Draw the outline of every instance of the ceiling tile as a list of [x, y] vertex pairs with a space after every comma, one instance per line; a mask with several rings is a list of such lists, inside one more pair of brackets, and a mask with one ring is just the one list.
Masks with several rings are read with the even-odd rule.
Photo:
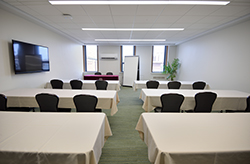
[[202, 19], [204, 17], [202, 16], [188, 16], [184, 15], [184, 16], [177, 20], [176, 23], [187, 23], [191, 24], [196, 22]]
[[95, 22], [93, 23], [98, 23], [96, 24], [101, 23], [113, 23], [113, 20], [111, 16], [91, 16], [90, 20], [91, 19]]
[[131, 39], [143, 39], [144, 37], [147, 33], [148, 32], [140, 31], [135, 31], [137, 32], [132, 32]]
[[[75, 39], [80, 40], [81, 43], [93, 44], [95, 38], [107, 38], [109, 37], [123, 39], [135, 38], [133, 39], [144, 38], [154, 38], [167, 39], [167, 43], [180, 42], [213, 30], [235, 21], [238, 20], [250, 18], [250, 0], [231, 0], [230, 4], [223, 6], [181, 5], [57, 5], [53, 6], [46, 0], [2, 0], [1, 4], [11, 5], [14, 8], [24, 13], [19, 15], [25, 18], [29, 15], [32, 16], [35, 23], [42, 22], [50, 26], [61, 33], [60, 34], [64, 33], [67, 37], [70, 36]], [[99, 27], [134, 28], [185, 28], [184, 31], [145, 32], [145, 31], [140, 32], [116, 31], [111, 32], [89, 31], [81, 31], [83, 27], [95, 28]], [[62, 15], [65, 14], [71, 14], [74, 19], [65, 19]], [[117, 44], [122, 42], [111, 42], [107, 44]], [[140, 43], [136, 42], [136, 44], [146, 44], [142, 42]]]
[[56, 23], [63, 28], [67, 29], [70, 28], [79, 29], [79, 28], [76, 24], [68, 23]]
[[86, 13], [91, 16], [98, 16], [96, 15], [102, 16], [111, 15], [111, 13], [110, 9], [108, 5], [84, 5], [86, 6], [82, 6]]
[[116, 28], [133, 28], [134, 24], [133, 26], [133, 22], [129, 23], [124, 23], [122, 22], [118, 23], [120, 22], [115, 22], [114, 25]]
[[97, 25], [96, 23], [96, 27], [101, 28], [114, 28], [115, 27], [113, 23], [98, 23]]
[[161, 15], [171, 15], [169, 16], [174, 15], [181, 15], [186, 14], [192, 7], [193, 9], [193, 5], [175, 5], [171, 6], [173, 5], [168, 5], [163, 11]]
[[58, 9], [61, 13], [68, 14], [69, 14], [73, 16], [87, 16], [86, 12], [84, 10], [81, 6], [74, 6], [76, 5], [70, 6], [72, 5], [68, 6], [63, 5], [61, 6], [55, 6], [56, 9], [57, 7], [57, 11]]
[[45, 16], [47, 19], [53, 21], [51, 22], [62, 23], [73, 23], [71, 19], [64, 18], [61, 14], [60, 16]]
[[157, 23], [156, 25], [156, 23], [152, 25], [152, 28], [167, 28], [171, 27], [172, 24], [170, 23], [164, 23], [160, 24], [162, 23]]
[[211, 15], [216, 16], [214, 15], [219, 16], [233, 16], [233, 15], [238, 13], [248, 8], [247, 6], [224, 6], [219, 10], [218, 10], [211, 14]]
[[161, 13], [165, 7], [164, 5], [151, 5], [153, 6], [145, 5], [140, 5], [142, 6], [138, 6], [137, 13], [135, 14], [140, 15], [147, 15], [156, 16], [160, 14], [161, 14]]
[[221, 6], [196, 6], [194, 7], [188, 11], [185, 15], [208, 15], [212, 13], [221, 8]]
[[171, 16], [165, 15], [167, 16], [159, 16], [155, 22], [157, 24], [165, 24], [168, 23], [166, 24], [173, 23], [174, 23], [178, 21], [181, 17], [182, 16]]
[[28, 14], [32, 16], [36, 16], [41, 15], [39, 13], [33, 10], [26, 6], [21, 5], [17, 5], [16, 8], [17, 8]]
[[110, 6], [111, 11], [112, 15], [119, 15], [117, 16], [121, 15], [125, 15], [129, 16], [134, 15], [136, 14], [137, 6], [133, 5], [127, 5], [129, 6], [125, 5], [126, 6], [122, 5], [113, 5], [115, 6]]
[[127, 23], [132, 23], [133, 25], [134, 21], [134, 18], [135, 20], [134, 16], [113, 16], [114, 23], [124, 23], [122, 24]]
[[95, 23], [76, 23], [77, 26], [81, 28], [92, 28], [97, 27]]
[[153, 24], [156, 20], [157, 16], [136, 16], [135, 21], [135, 23], [152, 23]]
[[135, 23], [134, 26], [134, 28], [152, 28], [152, 24], [140, 23]]
[[27, 5], [27, 7], [28, 7], [42, 15], [60, 15], [63, 13], [61, 12], [54, 7], [55, 6], [49, 5]]
[[76, 15], [78, 16], [72, 16], [73, 20], [72, 18], [72, 22], [77, 23], [92, 23], [93, 22], [92, 19], [88, 16], [82, 16]]
[[216, 23], [226, 18], [225, 16], [209, 16], [205, 17], [199, 20], [197, 23], [211, 23], [209, 24], [213, 23], [212, 24], [215, 23]]

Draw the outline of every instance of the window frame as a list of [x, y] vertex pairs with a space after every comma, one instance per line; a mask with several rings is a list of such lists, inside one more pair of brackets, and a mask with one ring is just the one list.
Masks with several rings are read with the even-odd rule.
[[83, 61], [84, 65], [83, 68], [84, 72], [95, 72], [99, 71], [99, 46], [97, 45], [96, 44], [97, 48], [97, 70], [95, 71], [88, 71], [87, 68], [87, 57], [86, 48], [87, 50], [86, 46], [88, 45], [83, 45]]
[[154, 46], [159, 46], [161, 45], [153, 45], [152, 48], [151, 63], [151, 73], [160, 73], [164, 72], [165, 68], [164, 69], [164, 65], [166, 65], [168, 58], [168, 46], [164, 45], [161, 46], [164, 46], [165, 46], [164, 51], [164, 57], [163, 61], [164, 59], [163, 64], [163, 70], [162, 71], [154, 72], [153, 71], [153, 65], [154, 51]]
[[120, 48], [120, 71], [123, 72], [124, 72], [123, 67], [124, 61], [122, 61], [123, 59], [123, 46], [133, 46], [133, 55], [131, 56], [136, 56], [136, 46], [134, 45], [121, 45]]

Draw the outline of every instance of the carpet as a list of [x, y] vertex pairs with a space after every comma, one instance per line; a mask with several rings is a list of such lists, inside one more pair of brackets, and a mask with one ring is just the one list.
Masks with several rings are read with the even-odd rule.
[[110, 110], [102, 110], [107, 115], [113, 135], [113, 136], [109, 137], [104, 146], [102, 150], [102, 154], [98, 164], [150, 164], [148, 158], [147, 147], [145, 143], [140, 139], [139, 134], [135, 129], [137, 123], [140, 116], [144, 111], [142, 108], [142, 104], [143, 102], [139, 99], [139, 95], [141, 90], [133, 91], [133, 89], [129, 87], [121, 87], [121, 89], [118, 93], [120, 100], [118, 104], [118, 112], [114, 116], [110, 116]]

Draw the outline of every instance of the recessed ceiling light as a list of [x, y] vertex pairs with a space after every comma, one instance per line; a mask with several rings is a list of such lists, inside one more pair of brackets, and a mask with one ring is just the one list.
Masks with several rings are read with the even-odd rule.
[[112, 42], [162, 42], [167, 40], [165, 39], [95, 39], [95, 41], [105, 42], [109, 42], [107, 41]]
[[181, 31], [185, 29], [183, 28], [82, 28], [82, 30], [87, 31]]
[[229, 1], [86, 1], [82, 0], [74, 1], [64, 0], [66, 1], [54, 0], [50, 0], [49, 2], [53, 5], [226, 5], [231, 2]]

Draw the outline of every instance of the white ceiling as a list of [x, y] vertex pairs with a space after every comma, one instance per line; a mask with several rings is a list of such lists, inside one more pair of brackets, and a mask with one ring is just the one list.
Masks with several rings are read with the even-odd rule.
[[[196, 37], [226, 26], [227, 25], [241, 21], [250, 18], [250, 0], [231, 0], [229, 5], [223, 6], [213, 6], [191, 5], [109, 5], [52, 5], [46, 0], [0, 0], [0, 4], [2, 7], [17, 11], [23, 16], [43, 24], [55, 30], [60, 33], [73, 39], [83, 44], [134, 44], [178, 44]], [[185, 28], [185, 31], [139, 31], [135, 32], [123, 31], [82, 31], [81, 28], [101, 28]], [[132, 43], [128, 42], [95, 42], [94, 39], [166, 39], [166, 42], [135, 42]], [[67, 19], [63, 17], [63, 14], [70, 14], [74, 19]]]

